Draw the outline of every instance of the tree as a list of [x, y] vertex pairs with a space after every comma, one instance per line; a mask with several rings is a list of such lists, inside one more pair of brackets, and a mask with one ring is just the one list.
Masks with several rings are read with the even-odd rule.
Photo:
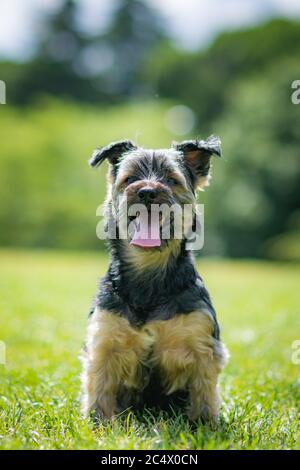
[[89, 41], [83, 36], [76, 23], [77, 3], [73, 0], [63, 0], [61, 6], [53, 13], [40, 20], [43, 26], [41, 29], [42, 33], [37, 40], [37, 45], [35, 54], [32, 60], [24, 64], [20, 64], [17, 70], [17, 80], [13, 80], [14, 86], [10, 93], [10, 97], [15, 103], [20, 104], [30, 103], [35, 97], [45, 94], [66, 97], [81, 100], [91, 100], [94, 96], [94, 91], [90, 81], [79, 76], [74, 67], [75, 60], [82, 50], [88, 45]]
[[147, 92], [140, 78], [140, 71], [148, 54], [165, 36], [163, 24], [158, 14], [142, 0], [116, 0], [111, 19], [105, 31], [91, 35], [81, 30], [78, 21], [78, 3], [73, 0], [63, 0], [58, 10], [43, 19], [42, 35], [37, 39], [37, 46], [34, 59], [17, 67], [13, 67], [7, 64], [2, 71], [2, 78], [6, 80], [6, 74], [11, 79], [11, 73], [15, 72], [12, 82], [14, 86], [10, 91], [10, 98], [16, 103], [20, 104], [29, 103], [32, 99], [41, 94], [47, 94], [94, 103], [105, 102], [112, 103]]
[[226, 108], [231, 97], [227, 91], [232, 89], [234, 84], [257, 73], [262, 74], [273, 63], [288, 56], [295, 57], [300, 55], [300, 22], [277, 19], [249, 29], [220, 34], [208, 49], [190, 53], [180, 53], [169, 50], [167, 55], [158, 53], [148, 60], [145, 76], [154, 87], [160, 96], [178, 100], [192, 108], [197, 115], [201, 132], [210, 132], [214, 120], [219, 118], [222, 113]]
[[106, 33], [99, 37], [98, 46], [105, 48], [111, 59], [111, 65], [103, 73], [100, 81], [107, 93], [121, 98], [143, 94], [145, 87], [139, 77], [146, 58], [166, 37], [163, 23], [157, 12], [152, 9], [142, 0], [118, 0], [114, 15], [111, 23]]

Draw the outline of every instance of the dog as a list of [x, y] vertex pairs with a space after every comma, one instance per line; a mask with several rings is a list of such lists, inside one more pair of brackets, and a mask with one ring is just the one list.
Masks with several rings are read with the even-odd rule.
[[[106, 215], [107, 226], [116, 226], [116, 235], [108, 238], [111, 258], [107, 273], [101, 281], [91, 311], [83, 360], [82, 386], [83, 390], [82, 408], [85, 416], [93, 416], [96, 420], [109, 419], [126, 409], [141, 410], [145, 407], [165, 409], [178, 406], [185, 412], [190, 420], [214, 421], [218, 420], [220, 404], [218, 378], [227, 360], [227, 349], [220, 340], [220, 332], [215, 311], [202, 279], [196, 270], [191, 249], [187, 249], [187, 236], [175, 238], [174, 233], [174, 217], [169, 220], [170, 235], [167, 240], [162, 237], [163, 222], [161, 216], [156, 223], [142, 221], [140, 208], [133, 217], [125, 215], [125, 227], [131, 226], [131, 233], [127, 237], [120, 236], [121, 226], [118, 217], [126, 202], [129, 209], [136, 204], [145, 208], [147, 216], [152, 205], [183, 208], [186, 204], [192, 207], [192, 215], [189, 228], [191, 233], [197, 219], [196, 208], [196, 191], [208, 185], [210, 177], [211, 159], [212, 155], [221, 156], [220, 139], [212, 135], [206, 140], [190, 140], [173, 144], [169, 150], [147, 150], [139, 147], [129, 140], [119, 141], [95, 150], [89, 162], [92, 167], [97, 167], [106, 160], [109, 164]], [[141, 236], [146, 229], [147, 235]]]

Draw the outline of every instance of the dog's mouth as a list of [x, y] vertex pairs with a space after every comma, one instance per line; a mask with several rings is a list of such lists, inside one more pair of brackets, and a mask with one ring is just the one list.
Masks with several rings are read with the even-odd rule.
[[130, 244], [131, 245], [146, 249], [153, 248], [159, 248], [162, 244], [161, 234], [161, 230], [163, 223], [163, 218], [160, 213], [158, 217], [154, 217], [146, 213], [142, 214], [138, 213], [134, 216], [130, 216], [129, 219], [132, 225], [133, 231], [133, 235], [131, 239]]

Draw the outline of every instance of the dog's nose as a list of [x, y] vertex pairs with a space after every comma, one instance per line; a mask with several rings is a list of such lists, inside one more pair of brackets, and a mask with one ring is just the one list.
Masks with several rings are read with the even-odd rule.
[[138, 196], [141, 201], [142, 202], [146, 204], [149, 203], [153, 202], [155, 198], [157, 195], [157, 190], [152, 188], [140, 188], [138, 192]]

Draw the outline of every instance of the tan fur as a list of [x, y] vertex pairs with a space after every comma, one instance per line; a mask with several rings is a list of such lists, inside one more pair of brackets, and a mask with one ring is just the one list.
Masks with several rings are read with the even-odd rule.
[[87, 350], [84, 360], [85, 364], [83, 376], [84, 401], [83, 406], [85, 415], [93, 410], [107, 417], [112, 417], [116, 412], [116, 396], [118, 388], [122, 384], [132, 388], [141, 388], [141, 365], [147, 363], [149, 367], [154, 366], [161, 370], [167, 395], [182, 388], [188, 388], [190, 395], [189, 415], [193, 420], [201, 416], [207, 418], [214, 418], [218, 415], [219, 401], [217, 385], [218, 375], [226, 361], [226, 350], [223, 345], [212, 337], [213, 324], [209, 314], [200, 312], [193, 312], [189, 314], [182, 314], [165, 321], [153, 321], [138, 329], [131, 326], [128, 320], [112, 313], [96, 309], [91, 319], [88, 331]]
[[139, 388], [139, 369], [146, 357], [151, 344], [151, 338], [146, 334], [131, 327], [126, 319], [109, 312], [103, 311], [96, 309], [91, 318], [88, 330], [87, 349], [84, 359], [84, 371], [82, 379], [85, 394], [83, 406], [85, 414], [93, 410], [100, 410], [105, 417], [112, 417], [116, 410], [116, 396], [118, 387], [123, 384], [133, 388]]
[[208, 187], [210, 184], [211, 176], [209, 173], [207, 176], [203, 176], [198, 178], [197, 183], [197, 189], [201, 190], [199, 191], [204, 191], [204, 188]]
[[154, 344], [152, 362], [161, 369], [167, 395], [180, 389], [188, 388], [190, 393], [190, 404], [189, 415], [193, 420], [205, 414], [205, 418], [214, 418], [218, 416], [219, 402], [217, 384], [218, 376], [226, 361], [226, 349], [212, 336], [213, 330], [213, 324], [209, 314], [197, 312], [193, 312], [187, 315], [179, 315], [167, 321], [150, 324], [147, 328], [156, 330], [156, 340]]
[[116, 396], [118, 388], [121, 384], [134, 388], [138, 388], [140, 376], [139, 371], [141, 365], [145, 360], [149, 349], [151, 345], [151, 340], [148, 335], [131, 327], [126, 319], [109, 312], [103, 311], [96, 309], [91, 318], [88, 330], [87, 349], [84, 360], [85, 364], [83, 376], [83, 383], [85, 395], [84, 404], [84, 411], [87, 415], [88, 411], [100, 409], [104, 416], [110, 417], [114, 414], [116, 405]]
[[139, 248], [132, 245], [128, 245], [124, 248], [126, 249], [125, 256], [127, 255], [127, 261], [134, 267], [137, 274], [155, 267], [158, 272], [165, 269], [170, 261], [170, 258], [173, 254], [174, 258], [178, 255], [180, 250], [180, 246], [181, 240], [174, 239], [169, 241], [168, 246], [163, 249], [162, 251], [158, 250], [154, 250], [150, 252], [149, 250], [144, 250], [144, 251]]

